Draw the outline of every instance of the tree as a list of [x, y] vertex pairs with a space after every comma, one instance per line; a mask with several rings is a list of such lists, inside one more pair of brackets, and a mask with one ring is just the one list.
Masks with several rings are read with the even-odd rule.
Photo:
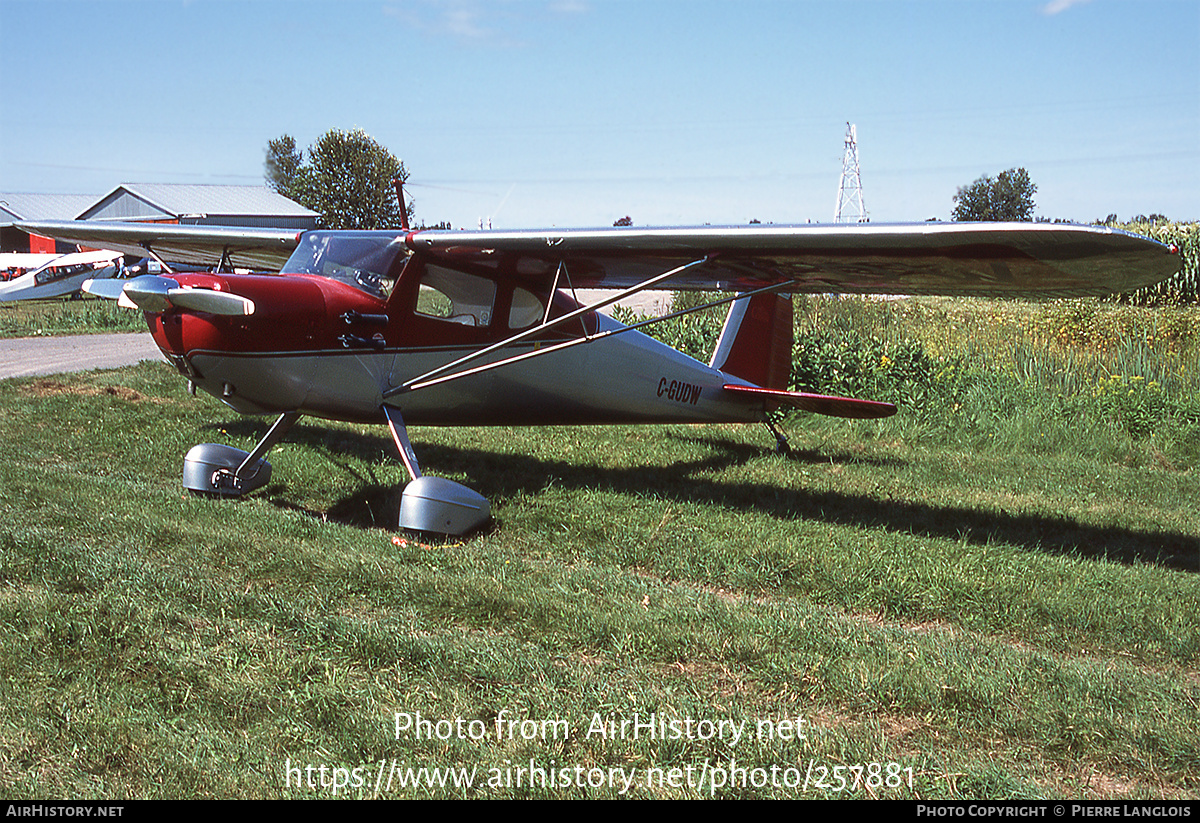
[[632, 218], [627, 215], [615, 221], [613, 224], [614, 227], [631, 227], [633, 224]]
[[[303, 153], [296, 150], [294, 139], [287, 134], [268, 144], [265, 168], [267, 181], [272, 188], [320, 214], [322, 227], [332, 229], [394, 229], [402, 226], [401, 209], [396, 197], [394, 181], [397, 177], [403, 182], [408, 179], [408, 170], [388, 150], [360, 129], [347, 132], [332, 128], [308, 149], [307, 163]], [[414, 211], [410, 202], [406, 207], [410, 219]]]
[[279, 194], [299, 202], [306, 185], [303, 179], [303, 153], [297, 150], [294, 138], [286, 134], [268, 143], [265, 165], [265, 175], [269, 186]]
[[1034, 204], [1033, 196], [1037, 189], [1024, 168], [1016, 168], [1001, 172], [995, 179], [985, 175], [966, 187], [960, 187], [953, 199], [956, 204], [952, 216], [954, 221], [1014, 221], [1027, 222], [1033, 220]]

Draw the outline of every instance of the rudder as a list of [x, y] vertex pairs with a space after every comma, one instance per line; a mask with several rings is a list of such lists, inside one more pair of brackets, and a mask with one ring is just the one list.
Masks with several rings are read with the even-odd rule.
[[762, 293], [749, 298], [735, 300], [730, 309], [709, 365], [727, 374], [769, 389], [786, 390], [791, 371], [793, 336], [792, 296], [769, 293]]

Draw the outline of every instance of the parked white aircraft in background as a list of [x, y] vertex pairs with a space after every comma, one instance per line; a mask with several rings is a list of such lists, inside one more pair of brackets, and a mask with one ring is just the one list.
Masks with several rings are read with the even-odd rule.
[[53, 256], [37, 268], [0, 285], [0, 302], [51, 298], [67, 296], [80, 291], [85, 280], [117, 277], [121, 267], [118, 260], [123, 253], [112, 251], [92, 251]]
[[0, 257], [0, 282], [7, 281], [22, 275], [28, 271], [38, 268], [61, 255], [53, 253], [1, 252]]

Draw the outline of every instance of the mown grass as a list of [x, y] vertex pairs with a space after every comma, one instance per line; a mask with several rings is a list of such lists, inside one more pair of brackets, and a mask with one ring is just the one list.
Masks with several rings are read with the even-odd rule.
[[[179, 488], [180, 457], [193, 442], [218, 441], [249, 448], [269, 421], [238, 418], [213, 401], [188, 397], [179, 378], [157, 363], [122, 370], [0, 382], [0, 664], [0, 794], [6, 797], [331, 797], [334, 787], [297, 786], [285, 766], [363, 767], [364, 786], [338, 788], [338, 796], [374, 796], [378, 765], [478, 768], [474, 787], [385, 788], [386, 797], [617, 797], [620, 785], [487, 785], [529, 761], [590, 776], [636, 769], [629, 795], [641, 797], [1196, 797], [1200, 792], [1200, 527], [1195, 510], [1200, 480], [1182, 448], [1167, 455], [1168, 431], [1133, 434], [1112, 415], [1068, 419], [1054, 403], [978, 418], [907, 408], [889, 421], [789, 420], [794, 457], [776, 456], [762, 427], [711, 426], [413, 430], [423, 468], [477, 488], [493, 502], [494, 525], [463, 540], [428, 541], [390, 531], [402, 472], [384, 429], [303, 421], [272, 454], [275, 475], [266, 490], [239, 502], [188, 497]], [[798, 721], [804, 740], [748, 733], [739, 741], [588, 736], [592, 719], [635, 716], [716, 722]], [[395, 735], [396, 715], [481, 723], [483, 738]], [[570, 735], [496, 736], [504, 718], [566, 722]], [[896, 782], [885, 764], [855, 788], [838, 789], [834, 766], [896, 763]], [[696, 784], [703, 767], [732, 765], [747, 785]], [[772, 785], [769, 777], [811, 776], [827, 768], [825, 787]], [[655, 769], [677, 769], [678, 781], [646, 781]], [[1163, 428], [1185, 426], [1172, 411]]]

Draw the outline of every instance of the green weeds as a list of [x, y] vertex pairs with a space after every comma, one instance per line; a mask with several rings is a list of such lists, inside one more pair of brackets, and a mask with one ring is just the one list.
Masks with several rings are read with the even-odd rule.
[[[1194, 307], [1164, 306], [1153, 308], [1086, 300], [1021, 303], [977, 300], [796, 297], [791, 389], [891, 401], [904, 409], [896, 424], [909, 438], [992, 447], [999, 439], [1005, 449], [1044, 450], [1048, 437], [1059, 447], [1082, 452], [1125, 452], [1130, 460], [1156, 459], [1181, 468], [1196, 467], [1200, 454], [1200, 315]], [[708, 360], [724, 315], [716, 310], [673, 319], [650, 329], [650, 333], [701, 360]]]

